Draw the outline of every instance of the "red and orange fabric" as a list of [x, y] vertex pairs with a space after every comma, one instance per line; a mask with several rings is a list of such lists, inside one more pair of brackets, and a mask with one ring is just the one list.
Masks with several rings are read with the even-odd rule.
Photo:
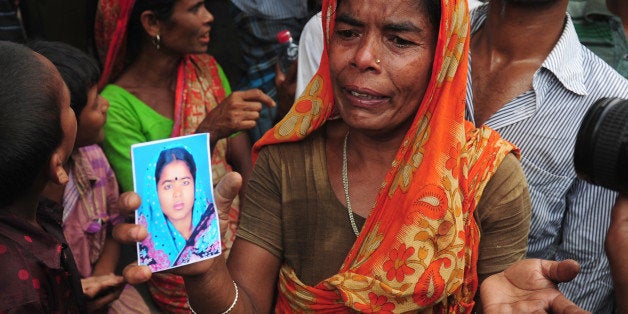
[[[425, 95], [390, 169], [374, 206], [361, 232], [337, 274], [313, 286], [304, 285], [290, 267], [284, 264], [281, 269], [278, 287], [277, 312], [305, 312], [312, 311], [335, 312], [351, 311], [370, 312], [402, 312], [419, 310], [456, 313], [472, 311], [478, 280], [476, 269], [478, 256], [479, 232], [473, 213], [485, 186], [505, 156], [515, 148], [488, 128], [476, 128], [464, 118], [469, 38], [469, 18], [466, 0], [441, 0], [442, 11], [432, 75]], [[254, 146], [254, 157], [264, 145], [301, 140], [335, 116], [327, 50], [325, 46], [319, 70], [289, 113]], [[325, 0], [323, 4], [323, 28], [327, 44], [333, 31], [337, 0]]]
[[[214, 108], [227, 96], [219, 72], [219, 66], [213, 57], [207, 54], [184, 55], [179, 66], [176, 81], [174, 112], [174, 126], [170, 137], [192, 134], [210, 111]], [[128, 59], [125, 55], [126, 51], [127, 30], [135, 0], [99, 0], [95, 26], [95, 39], [98, 49], [99, 56], [103, 63], [103, 69], [99, 84], [100, 89], [113, 82], [127, 65]], [[182, 277], [166, 274], [155, 274], [149, 283], [149, 287], [153, 298], [162, 309], [169, 312], [190, 313]], [[217, 142], [212, 152], [212, 177], [214, 182], [218, 182], [225, 174], [231, 171], [231, 166], [226, 162], [227, 146], [227, 140], [223, 139]], [[239, 202], [236, 198], [229, 214], [230, 220], [229, 227], [223, 240], [223, 251], [227, 255], [235, 236], [239, 214]]]

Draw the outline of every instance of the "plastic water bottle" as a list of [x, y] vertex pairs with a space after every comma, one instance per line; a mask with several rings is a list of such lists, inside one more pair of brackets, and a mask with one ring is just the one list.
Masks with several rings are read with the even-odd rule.
[[281, 51], [278, 56], [278, 62], [280, 69], [283, 73], [286, 73], [291, 64], [297, 59], [298, 55], [298, 44], [294, 43], [293, 39], [289, 30], [283, 30], [276, 34], [278, 42], [282, 45]]

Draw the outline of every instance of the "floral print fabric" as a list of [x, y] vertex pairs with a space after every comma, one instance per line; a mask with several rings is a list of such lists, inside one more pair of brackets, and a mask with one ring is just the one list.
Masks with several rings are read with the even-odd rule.
[[[480, 232], [472, 215], [484, 187], [506, 154], [515, 148], [500, 138], [494, 131], [486, 128], [476, 128], [464, 119], [464, 106], [469, 38], [469, 19], [466, 0], [442, 0], [441, 22], [431, 78], [426, 93], [388, 173], [372, 210], [360, 234], [337, 274], [313, 286], [303, 284], [288, 265], [282, 265], [278, 286], [277, 312], [404, 312], [408, 311], [445, 312], [471, 312], [478, 283], [476, 268]], [[326, 45], [319, 70], [288, 114], [254, 146], [254, 157], [262, 146], [276, 143], [299, 141], [320, 127], [329, 119], [335, 117], [327, 50]], [[333, 31], [337, 0], [326, 0], [323, 4], [323, 28], [327, 43]]]

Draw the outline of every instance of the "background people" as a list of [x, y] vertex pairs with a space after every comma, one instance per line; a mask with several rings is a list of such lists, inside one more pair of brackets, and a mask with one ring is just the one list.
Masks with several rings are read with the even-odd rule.
[[628, 78], [628, 2], [619, 0], [570, 0], [568, 6], [568, 11], [572, 18], [577, 33], [581, 43], [583, 44], [606, 62], [623, 76]]
[[29, 40], [35, 40], [58, 41], [69, 44], [77, 48], [91, 56], [96, 58], [96, 52], [94, 44], [94, 19], [98, 0], [39, 0], [35, 1], [23, 0], [18, 0], [20, 12], [26, 36]]
[[[308, 0], [262, 0], [253, 2], [248, 0], [229, 0], [232, 4], [231, 13], [240, 37], [238, 41], [241, 47], [242, 57], [241, 63], [244, 64], [244, 71], [240, 81], [236, 86], [237, 90], [256, 88], [261, 90], [277, 101], [277, 93], [275, 85], [275, 67], [281, 46], [278, 42], [276, 37], [277, 33], [285, 29], [289, 30], [294, 40], [298, 42], [302, 28], [312, 14], [317, 11], [310, 5]], [[273, 126], [276, 120], [277, 109], [265, 107], [261, 111], [257, 125], [249, 131], [251, 142], [255, 142], [269, 129]]]
[[[66, 185], [48, 184], [43, 194], [48, 198], [63, 205], [63, 232], [74, 255], [84, 287], [116, 273], [120, 255], [120, 244], [111, 237], [111, 228], [124, 219], [119, 215], [117, 205], [119, 193], [117, 180], [100, 146], [104, 138], [103, 130], [109, 103], [97, 94], [97, 84], [100, 74], [96, 61], [78, 49], [61, 42], [34, 41], [29, 43], [29, 47], [49, 59], [57, 68], [69, 89], [72, 108], [77, 118], [77, 137], [74, 149], [65, 167], [70, 179]], [[145, 313], [149, 310], [139, 293], [131, 286], [121, 282], [119, 286], [90, 303], [90, 310], [103, 309], [121, 313]]]
[[[273, 100], [258, 90], [241, 91], [232, 93], [222, 70], [212, 57], [206, 54], [213, 17], [206, 9], [202, 0], [174, 0], [162, 1], [140, 0], [102, 0], [99, 4], [96, 20], [96, 41], [104, 66], [101, 80], [102, 94], [111, 103], [105, 128], [106, 136], [103, 146], [123, 190], [129, 192], [132, 188], [130, 149], [132, 144], [199, 132], [209, 132], [213, 150], [212, 157], [213, 179], [217, 181], [233, 168], [246, 177], [251, 168], [250, 143], [246, 132], [239, 133], [255, 126], [262, 106], [274, 106]], [[189, 311], [185, 305], [187, 300], [181, 280], [162, 274], [153, 277], [150, 285], [153, 298], [164, 311]], [[228, 250], [233, 239], [239, 213], [239, 205], [236, 201], [230, 216], [232, 222], [225, 238], [224, 251]]]
[[597, 313], [613, 312], [612, 279], [604, 249], [604, 240], [610, 220], [610, 209], [615, 199], [614, 192], [590, 184], [577, 178], [573, 164], [573, 151], [579, 124], [587, 110], [597, 99], [604, 97], [628, 97], [628, 81], [580, 43], [573, 24], [566, 14], [567, 0], [520, 1], [506, 0], [490, 0], [488, 4], [475, 10], [471, 18], [472, 31], [469, 81], [467, 90], [468, 118], [477, 125], [487, 124], [521, 149], [521, 163], [529, 185], [532, 204], [532, 217], [527, 256], [553, 260], [574, 259], [580, 263], [582, 271], [574, 280], [559, 286], [563, 293], [582, 308]]

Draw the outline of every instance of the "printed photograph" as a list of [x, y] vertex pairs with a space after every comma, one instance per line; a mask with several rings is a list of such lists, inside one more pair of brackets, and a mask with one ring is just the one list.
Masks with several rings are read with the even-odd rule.
[[133, 145], [131, 149], [134, 179], [134, 190], [142, 197], [142, 204], [136, 214], [136, 223], [143, 225], [148, 229], [149, 235], [145, 240], [137, 244], [138, 256], [138, 264], [150, 266], [153, 273], [221, 255], [221, 242], [217, 214], [214, 204], [211, 173], [209, 138], [209, 134], [196, 134]]

